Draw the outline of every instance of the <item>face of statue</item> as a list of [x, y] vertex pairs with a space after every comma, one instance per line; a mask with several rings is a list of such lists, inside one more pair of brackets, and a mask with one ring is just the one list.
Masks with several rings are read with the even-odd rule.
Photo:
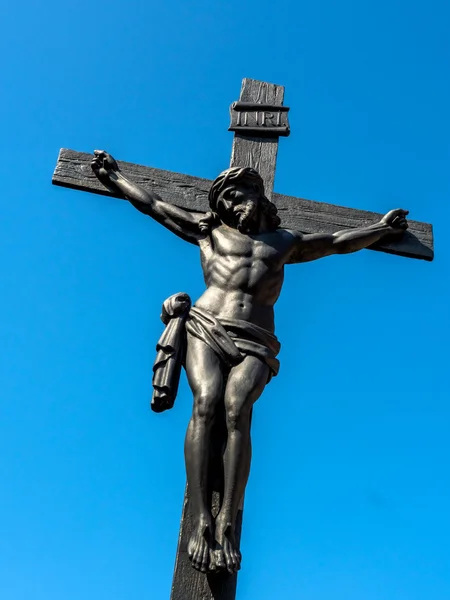
[[242, 233], [248, 233], [257, 232], [259, 228], [260, 220], [258, 208], [260, 197], [260, 191], [258, 186], [250, 183], [242, 182], [235, 182], [226, 187], [220, 194], [217, 201], [217, 213], [222, 222], [230, 226], [235, 228]]

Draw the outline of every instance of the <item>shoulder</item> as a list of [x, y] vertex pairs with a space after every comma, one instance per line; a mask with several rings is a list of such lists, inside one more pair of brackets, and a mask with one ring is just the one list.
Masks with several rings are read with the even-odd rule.
[[303, 237], [303, 234], [300, 232], [295, 230], [284, 228], [280, 228], [276, 230], [289, 238], [294, 238]]
[[278, 233], [281, 239], [288, 243], [292, 244], [293, 246], [303, 241], [305, 235], [298, 231], [282, 228], [277, 229], [277, 234]]
[[303, 261], [303, 253], [305, 245], [305, 236], [303, 233], [296, 230], [286, 229], [279, 229], [280, 235], [283, 237], [286, 249], [286, 264], [298, 263]]
[[285, 257], [285, 260], [289, 260], [289, 255], [293, 252], [297, 245], [299, 233], [283, 228], [278, 228], [276, 230], [263, 234], [263, 240], [267, 245], [277, 249], [277, 251]]

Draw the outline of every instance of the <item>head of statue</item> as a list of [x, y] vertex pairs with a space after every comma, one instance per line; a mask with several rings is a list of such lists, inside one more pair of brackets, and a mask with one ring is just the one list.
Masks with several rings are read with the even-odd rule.
[[263, 230], [268, 231], [277, 229], [281, 223], [277, 213], [276, 206], [265, 197], [263, 180], [257, 171], [249, 167], [242, 168], [234, 167], [224, 171], [214, 180], [209, 193], [209, 203], [213, 217], [231, 227], [235, 228], [242, 233], [257, 233]]

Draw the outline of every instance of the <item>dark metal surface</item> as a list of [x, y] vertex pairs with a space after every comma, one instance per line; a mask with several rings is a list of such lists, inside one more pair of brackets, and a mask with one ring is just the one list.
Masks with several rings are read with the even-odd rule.
[[238, 132], [246, 136], [265, 137], [289, 136], [290, 130], [287, 114], [290, 108], [276, 104], [272, 104], [253, 102], [239, 101], [233, 103], [230, 108], [231, 123], [228, 131]]
[[[273, 193], [272, 200], [276, 204], [283, 228], [299, 230], [304, 233], [331, 233], [340, 229], [362, 227], [374, 224], [381, 219], [383, 214]], [[117, 161], [121, 171], [129, 178], [146, 188], [152, 188], [167, 202], [192, 211], [208, 212], [208, 193], [213, 180], [210, 180], [121, 161]], [[113, 191], [106, 189], [95, 176], [91, 168], [92, 154], [62, 149], [59, 154], [52, 181], [55, 185], [118, 198], [123, 198]], [[386, 252], [391, 254], [430, 261], [434, 257], [432, 224], [409, 220], [409, 229], [401, 239], [392, 241], [383, 241], [368, 249]], [[251, 157], [252, 163], [257, 169], [269, 159], [273, 158], [276, 140], [267, 139], [254, 141], [258, 148], [257, 159], [248, 150], [253, 140], [236, 135], [235, 163], [246, 160], [247, 155]], [[267, 183], [271, 179], [270, 174], [264, 177], [267, 196], [270, 196], [270, 187]], [[239, 146], [241, 142], [246, 144], [245, 151], [241, 151]]]
[[[206, 576], [191, 568], [187, 550], [187, 544], [194, 528], [190, 508], [190, 498], [187, 492], [184, 501], [179, 543], [175, 568], [171, 600], [235, 600], [237, 573], [222, 572], [218, 575], [214, 574]], [[278, 144], [276, 139], [272, 140], [234, 135], [230, 167], [243, 166], [255, 168], [259, 171], [265, 182], [265, 196], [271, 198], [275, 173]], [[211, 495], [212, 515], [216, 516], [222, 503], [223, 493], [222, 463], [223, 441], [226, 435], [226, 428], [224, 410], [222, 405], [222, 413], [218, 415], [211, 438], [213, 442], [209, 475], [209, 481], [212, 489]], [[240, 97], [242, 101], [258, 101], [269, 104], [281, 106], [284, 98], [284, 87], [248, 79], [243, 79]], [[205, 212], [209, 210], [208, 194], [213, 181], [201, 180], [200, 186], [195, 190], [205, 189], [205, 195], [196, 193], [196, 208]], [[242, 498], [237, 514], [235, 532], [236, 543], [240, 544], [243, 515], [244, 498]]]
[[[320, 259], [331, 254], [343, 254], [369, 248], [432, 260], [432, 227], [418, 222], [409, 236], [406, 210], [396, 209], [381, 217], [371, 213], [274, 195], [282, 221], [281, 228], [276, 206], [271, 202], [278, 143], [261, 133], [269, 119], [255, 116], [257, 136], [235, 134], [230, 168], [218, 176], [214, 182], [118, 162], [103, 150], [89, 157], [68, 151], [62, 151], [53, 180], [55, 184], [87, 190], [123, 198], [183, 239], [200, 247], [206, 289], [189, 313], [183, 331], [187, 341], [185, 368], [194, 398], [194, 407], [186, 438], [185, 453], [188, 484], [185, 497], [171, 600], [234, 600], [241, 556], [239, 551], [244, 492], [249, 472], [251, 451], [250, 434], [252, 407], [271, 377], [276, 375], [279, 345], [274, 334], [274, 306], [282, 288], [284, 265]], [[270, 114], [287, 129], [287, 110], [280, 110], [284, 92], [283, 87], [244, 79], [236, 115], [250, 115], [255, 106], [263, 108], [261, 115]]]
[[[286, 106], [284, 106], [277, 104], [272, 104], [252, 102], [237, 101], [232, 104], [232, 108], [238, 111], [270, 111], [278, 113], [279, 112], [289, 112], [290, 108]], [[281, 87], [280, 85], [276, 87]]]
[[[194, 406], [185, 441], [185, 458], [190, 497], [189, 504], [193, 527], [187, 548], [193, 567], [203, 572], [226, 569], [232, 574], [240, 569], [241, 557], [236, 531], [236, 519], [249, 474], [251, 453], [250, 428], [252, 406], [260, 396], [271, 377], [277, 374], [279, 345], [275, 336], [274, 306], [282, 290], [285, 265], [316, 260], [329, 255], [355, 252], [387, 238], [402, 237], [407, 227], [406, 210], [393, 209], [374, 225], [329, 233], [306, 234], [281, 228], [275, 205], [266, 198], [262, 178], [254, 169], [242, 166], [230, 168], [219, 175], [213, 183], [209, 195], [210, 214], [190, 212], [165, 202], [151, 190], [144, 189], [124, 176], [113, 158], [104, 151], [95, 151], [91, 167], [105, 187], [116, 189], [140, 211], [150, 216], [182, 239], [199, 246], [206, 289], [190, 310], [185, 326], [176, 339], [172, 337], [170, 345], [173, 350], [181, 346], [180, 337], [187, 337], [185, 368], [194, 399]], [[219, 420], [225, 423], [222, 437], [214, 437], [221, 448], [218, 468], [211, 472], [213, 425]], [[218, 515], [212, 514], [210, 478], [217, 480], [218, 474], [222, 491]], [[178, 388], [177, 381], [162, 374], [161, 379]], [[160, 349], [158, 365], [167, 363]], [[171, 300], [187, 296], [177, 293]], [[176, 362], [169, 369], [177, 373]], [[174, 397], [169, 385], [169, 397]]]

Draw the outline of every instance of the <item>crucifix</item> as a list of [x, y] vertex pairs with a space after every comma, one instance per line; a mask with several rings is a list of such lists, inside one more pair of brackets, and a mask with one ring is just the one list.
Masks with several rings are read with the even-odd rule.
[[274, 305], [281, 291], [285, 265], [315, 260], [333, 254], [344, 254], [367, 248], [407, 257], [433, 260], [432, 228], [429, 224], [406, 220], [407, 211], [395, 208], [385, 215], [275, 194], [273, 188], [279, 136], [289, 135], [288, 108], [283, 105], [284, 87], [244, 78], [239, 101], [232, 104], [230, 130], [235, 132], [230, 167], [212, 181], [118, 161], [103, 150], [90, 154], [61, 149], [53, 179], [54, 184], [124, 199], [186, 241], [199, 247], [207, 291], [193, 304], [186, 293], [176, 293], [164, 302], [161, 316], [166, 328], [157, 346], [157, 355], [154, 367], [152, 409], [157, 412], [173, 407], [181, 366], [185, 368], [194, 399], [193, 413], [187, 432], [185, 447], [187, 480], [171, 600], [233, 600], [236, 594], [237, 574], [241, 564], [240, 541], [244, 495], [251, 459], [250, 428], [253, 405], [278, 370], [279, 343], [274, 331]]

